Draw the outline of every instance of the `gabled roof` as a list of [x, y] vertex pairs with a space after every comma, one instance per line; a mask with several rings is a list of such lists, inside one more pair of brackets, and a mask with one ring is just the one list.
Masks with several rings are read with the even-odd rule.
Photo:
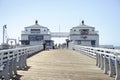
[[86, 25], [80, 25], [72, 28], [81, 28], [79, 27], [86, 28], [94, 28], [94, 27]]
[[82, 24], [81, 24], [78, 26], [72, 28], [95, 28], [91, 26], [89, 26], [84, 24], [84, 20], [82, 20]]
[[24, 28], [48, 28], [43, 26], [42, 26], [38, 24], [34, 24], [36, 25], [32, 25]]
[[40, 25], [39, 25], [37, 20], [36, 20], [34, 25], [32, 25], [24, 28], [48, 28]]

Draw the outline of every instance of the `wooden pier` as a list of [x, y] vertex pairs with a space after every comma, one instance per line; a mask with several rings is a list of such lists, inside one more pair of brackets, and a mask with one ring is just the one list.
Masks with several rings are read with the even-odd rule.
[[114, 78], [104, 74], [102, 69], [101, 71], [96, 65], [96, 60], [80, 53], [79, 52], [63, 49], [57, 49], [55, 50], [48, 50], [40, 52], [33, 56], [27, 59], [27, 65], [29, 66], [28, 70], [20, 70], [19, 69], [18, 74], [22, 76], [20, 76], [20, 80], [114, 80]]

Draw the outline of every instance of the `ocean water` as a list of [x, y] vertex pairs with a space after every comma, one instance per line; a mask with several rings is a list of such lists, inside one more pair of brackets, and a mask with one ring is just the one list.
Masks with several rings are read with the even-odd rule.
[[120, 47], [116, 47], [114, 48], [120, 50]]

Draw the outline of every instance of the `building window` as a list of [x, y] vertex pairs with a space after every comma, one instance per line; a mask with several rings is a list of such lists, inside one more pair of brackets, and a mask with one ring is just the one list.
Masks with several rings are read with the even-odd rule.
[[75, 29], [74, 31], [76, 31]]
[[92, 47], [96, 47], [95, 46], [96, 41], [94, 40], [92, 40], [91, 43]]
[[40, 29], [31, 29], [31, 33], [40, 33]]
[[40, 31], [40, 29], [31, 29], [31, 31]]
[[88, 35], [89, 31], [89, 29], [81, 29], [81, 35]]

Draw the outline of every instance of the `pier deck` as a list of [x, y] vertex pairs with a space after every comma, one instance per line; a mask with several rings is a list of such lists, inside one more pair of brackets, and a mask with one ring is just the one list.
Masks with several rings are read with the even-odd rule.
[[101, 71], [100, 68], [99, 68], [95, 66], [95, 61], [96, 63], [95, 59], [89, 57], [80, 53], [74, 51], [63, 49], [58, 49], [56, 50], [51, 50], [39, 52], [39, 53], [27, 59], [27, 63], [30, 68], [29, 69], [25, 71], [20, 71], [22, 70], [18, 71], [19, 76], [20, 75], [22, 75], [20, 79], [23, 80], [114, 80], [114, 78], [110, 77], [109, 76], [104, 74], [102, 69]]

